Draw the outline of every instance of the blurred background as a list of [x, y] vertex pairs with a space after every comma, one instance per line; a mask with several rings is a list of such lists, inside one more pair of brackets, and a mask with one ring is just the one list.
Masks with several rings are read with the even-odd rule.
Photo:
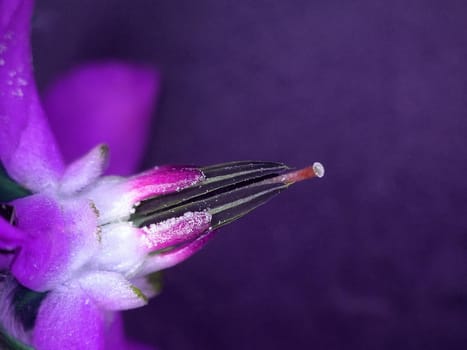
[[164, 292], [145, 308], [125, 313], [126, 328], [132, 337], [165, 350], [238, 349], [467, 349], [467, 114], [467, 4], [462, 1], [369, 1], [297, 0], [289, 1], [159, 0], [38, 0], [32, 33], [38, 85], [44, 88], [57, 76], [80, 62], [113, 57], [157, 66], [164, 81], [142, 169], [158, 164], [209, 164], [233, 160], [251, 159], [281, 161], [298, 168], [321, 160], [327, 169], [326, 178], [296, 185], [275, 200], [220, 232], [218, 237], [192, 259], [166, 272]]

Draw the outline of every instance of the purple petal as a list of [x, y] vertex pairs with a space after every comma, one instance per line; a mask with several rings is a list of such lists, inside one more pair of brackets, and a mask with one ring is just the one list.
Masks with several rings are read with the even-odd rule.
[[0, 159], [9, 173], [14, 179], [32, 190], [37, 191], [54, 184], [63, 171], [63, 165], [60, 153], [47, 122], [39, 100], [32, 70], [30, 40], [30, 18], [33, 5], [32, 1], [1, 0], [0, 5], [0, 137]]
[[78, 286], [71, 286], [52, 291], [44, 300], [39, 310], [32, 338], [32, 342], [35, 349], [40, 350], [86, 349], [89, 350], [101, 350], [105, 349], [105, 336], [106, 326], [105, 313]]
[[13, 201], [18, 217], [18, 228], [27, 234], [27, 238], [21, 243], [21, 247], [11, 269], [13, 274], [22, 285], [37, 291], [44, 291], [52, 289], [67, 280], [73, 277], [77, 270], [94, 254], [98, 247], [99, 234], [96, 230], [97, 224], [97, 217], [90, 203], [86, 200], [77, 200], [57, 204], [54, 199], [43, 195], [37, 194]]
[[43, 302], [39, 310], [34, 330], [32, 343], [37, 350], [78, 349], [102, 350], [106, 349], [119, 350], [148, 350], [152, 348], [129, 341], [125, 338], [121, 314], [102, 310], [92, 298], [76, 284], [69, 287], [63, 287], [50, 293]]
[[86, 64], [70, 72], [54, 83], [44, 96], [44, 105], [66, 160], [71, 161], [77, 158], [97, 144], [104, 143], [110, 146], [111, 156], [108, 173], [122, 175], [128, 175], [133, 172], [140, 162], [148, 136], [147, 132], [157, 93], [159, 89], [159, 77], [155, 70], [145, 67], [139, 67], [119, 62], [108, 62]]

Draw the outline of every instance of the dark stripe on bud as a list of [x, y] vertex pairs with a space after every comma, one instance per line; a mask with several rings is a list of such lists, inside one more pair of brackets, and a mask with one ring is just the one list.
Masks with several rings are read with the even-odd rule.
[[155, 223], [161, 222], [170, 218], [182, 216], [185, 212], [196, 212], [205, 211], [212, 214], [211, 229], [215, 229], [227, 224], [243, 216], [252, 210], [263, 204], [284, 189], [288, 187], [289, 183], [266, 181], [282, 174], [289, 169], [286, 165], [280, 163], [243, 161], [222, 164], [200, 168], [206, 178], [196, 185], [174, 193], [159, 196], [142, 201], [136, 208], [130, 219], [136, 227], [143, 227]]

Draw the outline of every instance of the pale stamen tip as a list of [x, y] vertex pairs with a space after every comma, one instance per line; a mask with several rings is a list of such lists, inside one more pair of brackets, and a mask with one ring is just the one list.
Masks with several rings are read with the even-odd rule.
[[312, 166], [313, 172], [315, 173], [316, 177], [321, 178], [323, 177], [325, 173], [325, 169], [323, 165], [319, 162], [314, 162]]

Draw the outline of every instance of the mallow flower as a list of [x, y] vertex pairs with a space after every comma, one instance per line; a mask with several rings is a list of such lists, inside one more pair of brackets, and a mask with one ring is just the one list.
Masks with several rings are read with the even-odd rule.
[[[118, 63], [88, 65], [60, 80], [45, 98], [45, 109], [41, 104], [33, 78], [29, 34], [33, 0], [0, 0], [0, 158], [3, 169], [0, 226], [0, 266], [2, 282], [0, 300], [1, 341], [13, 347], [29, 346], [38, 350], [71, 349], [115, 349], [138, 348], [125, 340], [117, 311], [143, 306], [159, 290], [153, 282], [154, 274], [183, 261], [203, 247], [213, 236], [217, 229], [243, 216], [295, 182], [325, 174], [320, 163], [294, 172], [281, 163], [248, 161], [234, 162], [205, 167], [185, 166], [159, 166], [136, 175], [127, 176], [139, 160], [153, 97], [157, 90], [157, 76], [152, 70]], [[57, 141], [46, 117], [46, 111], [54, 125]], [[109, 148], [114, 158], [109, 164]], [[6, 189], [12, 191], [8, 199]]]

